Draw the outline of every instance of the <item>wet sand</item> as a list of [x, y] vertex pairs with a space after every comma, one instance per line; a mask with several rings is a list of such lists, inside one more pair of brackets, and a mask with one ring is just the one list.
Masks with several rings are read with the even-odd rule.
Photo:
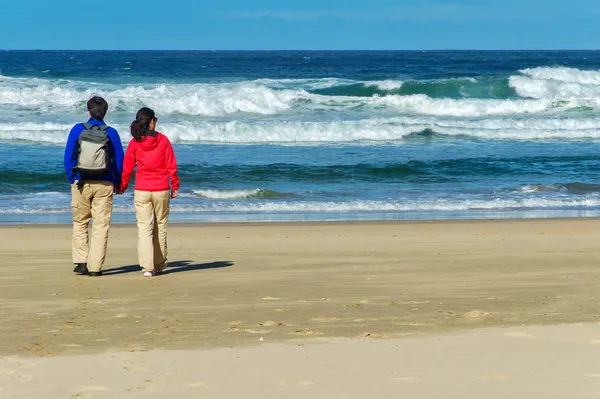
[[[379, 338], [393, 346], [400, 342], [436, 342], [442, 339], [457, 339], [467, 345], [460, 334], [481, 334], [483, 345], [495, 347], [493, 333], [502, 335], [505, 328], [566, 324], [557, 336], [576, 336], [582, 327], [596, 331], [600, 308], [598, 254], [600, 243], [600, 220], [591, 219], [429, 222], [172, 225], [169, 231], [169, 274], [144, 280], [137, 265], [135, 226], [112, 227], [104, 277], [94, 278], [73, 275], [70, 259], [70, 228], [66, 226], [9, 226], [0, 228], [0, 249], [5, 266], [0, 269], [0, 370], [5, 362], [32, 359], [77, 364], [84, 354], [102, 363], [102, 357], [125, 353], [169, 357], [183, 349], [201, 364], [203, 357], [229, 350], [276, 356], [301, 345], [312, 348], [329, 339], [337, 345], [351, 345], [339, 337], [355, 341], [363, 351]], [[0, 389], [16, 389], [10, 376], [22, 375], [9, 367], [4, 377], [0, 374]], [[338, 374], [347, 375], [355, 365], [352, 347], [348, 347], [348, 370], [338, 369]], [[431, 350], [423, 362], [433, 361], [444, 354]], [[581, 395], [595, 392], [588, 381], [581, 388]], [[323, 390], [311, 397], [365, 397], [359, 396], [326, 396]], [[111, 397], [83, 391], [72, 395]], [[378, 347], [382, 356], [398, 356]], [[581, 372], [586, 374], [600, 373], [600, 369]], [[453, 372], [453, 362], [447, 363], [449, 373]], [[333, 380], [340, 376], [331, 370]], [[556, 355], [563, 353], [558, 344]]]

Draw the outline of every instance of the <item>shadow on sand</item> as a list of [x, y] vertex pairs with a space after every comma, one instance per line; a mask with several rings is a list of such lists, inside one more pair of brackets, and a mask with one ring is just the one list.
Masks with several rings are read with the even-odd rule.
[[[200, 270], [220, 268], [233, 266], [234, 263], [230, 261], [219, 261], [207, 263], [192, 263], [194, 261], [184, 260], [182, 261], [169, 262], [167, 268], [164, 273], [165, 275], [170, 274]], [[141, 272], [142, 268], [138, 265], [129, 265], [103, 270], [103, 275], [113, 275], [137, 272]]]

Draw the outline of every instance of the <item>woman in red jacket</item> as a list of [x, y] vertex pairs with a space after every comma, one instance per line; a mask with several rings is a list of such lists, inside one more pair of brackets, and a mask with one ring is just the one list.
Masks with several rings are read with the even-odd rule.
[[130, 181], [133, 170], [137, 167], [135, 183], [134, 201], [138, 230], [138, 253], [139, 263], [143, 270], [145, 278], [163, 273], [167, 263], [167, 227], [169, 212], [170, 199], [178, 196], [180, 179], [177, 174], [177, 164], [173, 148], [168, 138], [156, 130], [157, 119], [153, 110], [144, 107], [140, 109], [130, 127], [132, 138], [127, 148], [124, 160], [122, 177], [121, 192], [126, 190]]

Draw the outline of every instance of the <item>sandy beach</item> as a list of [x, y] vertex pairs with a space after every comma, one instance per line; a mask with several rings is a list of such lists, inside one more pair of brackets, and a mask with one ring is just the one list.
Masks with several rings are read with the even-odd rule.
[[600, 349], [598, 248], [600, 241], [600, 219], [559, 219], [555, 220], [261, 224], [170, 225], [168, 275], [144, 280], [137, 266], [135, 226], [113, 226], [103, 278], [74, 276], [70, 259], [70, 226], [9, 226], [0, 228], [0, 249], [5, 266], [0, 271], [0, 398], [142, 398], [176, 394], [181, 398], [223, 398], [244, 397], [385, 398], [389, 397], [434, 398], [518, 397], [591, 398], [600, 394]]

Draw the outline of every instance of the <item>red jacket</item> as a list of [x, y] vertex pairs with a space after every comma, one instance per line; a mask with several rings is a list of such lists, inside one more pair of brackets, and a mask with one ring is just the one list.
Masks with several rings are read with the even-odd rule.
[[163, 191], [171, 189], [178, 191], [180, 180], [177, 174], [177, 164], [175, 154], [172, 146], [168, 138], [161, 133], [157, 133], [156, 136], [144, 136], [139, 142], [133, 139], [130, 142], [127, 148], [124, 160], [122, 177], [121, 190], [126, 191], [134, 169], [137, 166], [135, 189], [142, 191]]

